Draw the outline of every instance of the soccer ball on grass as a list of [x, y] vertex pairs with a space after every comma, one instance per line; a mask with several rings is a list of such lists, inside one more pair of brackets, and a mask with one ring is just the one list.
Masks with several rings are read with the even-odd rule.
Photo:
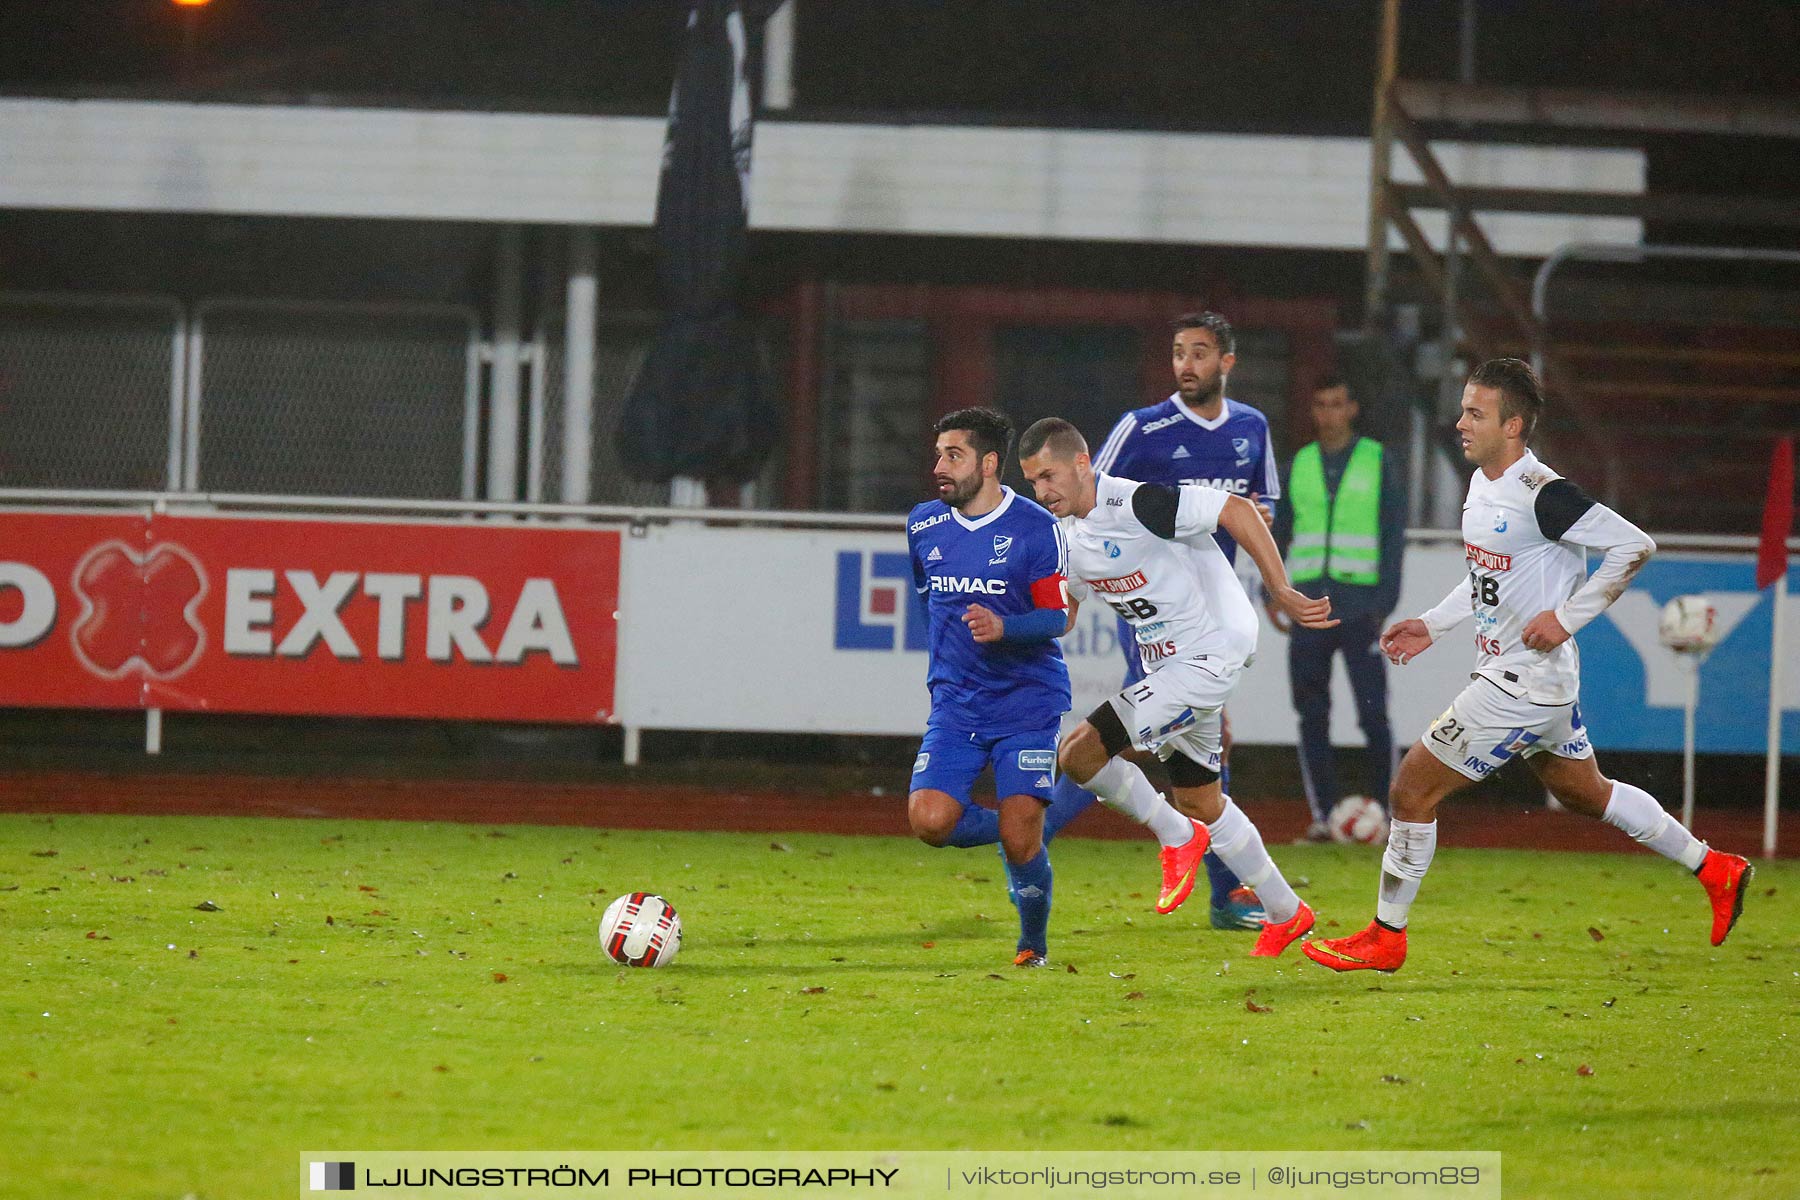
[[599, 926], [599, 941], [604, 952], [617, 963], [637, 967], [658, 967], [671, 962], [680, 948], [682, 933], [681, 919], [672, 905], [659, 896], [643, 892], [633, 892], [616, 898], [606, 909]]
[[1385, 840], [1388, 830], [1388, 819], [1380, 804], [1367, 796], [1350, 796], [1339, 801], [1329, 814], [1328, 823], [1333, 841], [1346, 844], [1373, 844]]

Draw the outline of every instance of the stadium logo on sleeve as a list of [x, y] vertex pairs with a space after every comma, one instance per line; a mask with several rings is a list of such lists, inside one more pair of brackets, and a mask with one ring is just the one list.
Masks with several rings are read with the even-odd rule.
[[834, 647], [839, 650], [923, 651], [927, 648], [925, 614], [912, 589], [912, 567], [908, 553], [848, 550], [837, 553], [835, 600]]

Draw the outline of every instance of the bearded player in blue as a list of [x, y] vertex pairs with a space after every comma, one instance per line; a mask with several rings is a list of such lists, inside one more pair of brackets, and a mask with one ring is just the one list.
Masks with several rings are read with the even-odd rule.
[[[915, 507], [908, 518], [908, 541], [916, 589], [925, 600], [928, 616], [930, 719], [912, 771], [908, 816], [914, 833], [928, 845], [966, 847], [1000, 843], [1021, 925], [1015, 966], [1044, 967], [1053, 878], [1043, 839], [1043, 818], [1053, 785], [1060, 720], [1070, 707], [1070, 680], [1056, 639], [1066, 632], [1073, 618], [1064, 587], [1064, 552], [1057, 524], [1045, 509], [998, 482], [1013, 433], [1010, 420], [993, 409], [971, 408], [948, 414], [937, 423], [934, 478], [940, 498]], [[972, 784], [991, 763], [999, 812], [971, 801]]]
[[[1227, 319], [1216, 312], [1185, 313], [1171, 320], [1173, 370], [1178, 390], [1160, 403], [1128, 412], [1116, 425], [1092, 463], [1096, 472], [1144, 483], [1175, 485], [1200, 484], [1241, 496], [1255, 503], [1268, 523], [1281, 488], [1267, 421], [1261, 411], [1225, 397], [1226, 378], [1235, 363], [1235, 335]], [[1211, 924], [1220, 929], [1260, 930], [1265, 922], [1259, 899], [1210, 851], [1204, 860], [1211, 888]], [[1068, 778], [1060, 780], [1044, 824], [1047, 841], [1096, 799]], [[1165, 841], [1163, 853], [1163, 888], [1156, 911], [1170, 912], [1184, 901], [1194, 885], [1193, 875]], [[1121, 618], [1119, 642], [1126, 655], [1126, 687], [1145, 678], [1129, 625]], [[1235, 562], [1236, 543], [1222, 530], [1215, 535], [1228, 561]]]

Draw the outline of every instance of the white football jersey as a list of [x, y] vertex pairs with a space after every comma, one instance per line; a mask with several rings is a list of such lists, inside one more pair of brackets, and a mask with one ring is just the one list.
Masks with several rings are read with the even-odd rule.
[[1201, 485], [1181, 485], [1172, 521], [1172, 537], [1152, 532], [1134, 511], [1133, 496], [1143, 484], [1100, 474], [1096, 479], [1096, 505], [1085, 518], [1061, 518], [1067, 548], [1069, 593], [1078, 600], [1098, 596], [1133, 626], [1141, 660], [1147, 673], [1165, 662], [1206, 656], [1222, 660], [1224, 670], [1242, 668], [1255, 653], [1258, 625], [1248, 597], [1213, 535], [1229, 493]]
[[[1575, 702], [1579, 689], [1579, 653], [1573, 636], [1549, 652], [1527, 649], [1520, 640], [1524, 627], [1543, 611], [1552, 610], [1571, 635], [1614, 599], [1655, 546], [1645, 534], [1548, 467], [1528, 451], [1496, 480], [1474, 471], [1463, 509], [1462, 526], [1469, 577], [1423, 618], [1434, 640], [1473, 614], [1477, 655], [1474, 675], [1489, 680], [1511, 696], [1545, 706]], [[1585, 548], [1608, 550], [1607, 561], [1588, 589]]]

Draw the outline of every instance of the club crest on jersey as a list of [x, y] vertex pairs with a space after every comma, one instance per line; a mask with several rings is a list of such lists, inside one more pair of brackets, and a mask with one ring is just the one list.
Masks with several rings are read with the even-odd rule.
[[1240, 466], [1247, 465], [1250, 460], [1251, 442], [1249, 438], [1232, 438], [1233, 447], [1237, 456], [1236, 465]]
[[1493, 531], [1497, 533], [1503, 533], [1507, 532], [1509, 525], [1507, 514], [1502, 510], [1496, 510], [1493, 516]]
[[1109, 540], [1103, 540], [1102, 545], [1107, 557], [1112, 558], [1119, 558], [1122, 552], [1120, 547], [1116, 544]]
[[996, 557], [994, 561], [996, 563], [1004, 560], [1013, 543], [1013, 537], [996, 535], [993, 539], [993, 550]]

